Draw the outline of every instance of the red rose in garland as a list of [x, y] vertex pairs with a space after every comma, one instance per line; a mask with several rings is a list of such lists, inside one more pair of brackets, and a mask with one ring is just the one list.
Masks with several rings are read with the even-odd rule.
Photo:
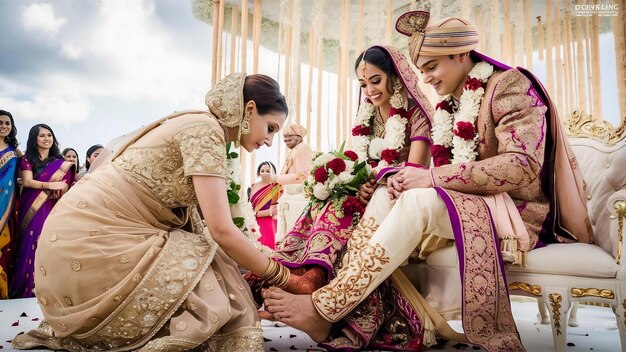
[[465, 140], [470, 140], [474, 138], [475, 134], [475, 129], [473, 124], [469, 122], [464, 121], [460, 121], [458, 122], [457, 123], [457, 128], [452, 132], [457, 136]]
[[366, 126], [360, 125], [356, 126], [352, 129], [352, 135], [355, 136], [369, 136], [371, 133], [371, 128]]
[[393, 163], [394, 161], [398, 159], [400, 155], [399, 151], [392, 149], [386, 149], [381, 152], [381, 159], [385, 161], [389, 164]]
[[451, 149], [440, 145], [432, 145], [430, 149], [431, 149], [431, 154], [433, 158], [433, 162], [435, 167], [443, 165], [450, 164], [451, 163], [452, 153]]
[[469, 90], [473, 90], [474, 91], [481, 87], [482, 87], [483, 84], [479, 79], [475, 78], [469, 78], [466, 82], [464, 88]]
[[451, 114], [453, 112], [452, 108], [450, 104], [447, 100], [443, 100], [436, 105], [436, 109], [438, 109], [446, 111]]

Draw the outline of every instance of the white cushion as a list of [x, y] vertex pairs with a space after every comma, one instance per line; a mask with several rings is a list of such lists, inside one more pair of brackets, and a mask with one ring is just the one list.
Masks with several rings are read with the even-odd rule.
[[523, 267], [508, 265], [506, 271], [519, 272], [545, 273], [550, 274], [593, 277], [602, 278], [615, 278], [618, 268], [613, 256], [599, 246], [580, 243], [573, 243], [569, 244], [550, 244], [545, 247], [532, 250], [527, 253], [527, 258], [526, 265]]
[[[519, 266], [507, 265], [507, 271], [579, 276], [603, 278], [615, 278], [618, 268], [613, 256], [599, 246], [579, 243], [570, 244], [551, 244], [545, 247], [533, 250], [527, 253], [526, 263], [524, 267]], [[456, 247], [452, 246], [434, 251], [427, 259], [427, 264], [432, 267], [439, 268], [448, 268], [458, 270], [458, 258]]]

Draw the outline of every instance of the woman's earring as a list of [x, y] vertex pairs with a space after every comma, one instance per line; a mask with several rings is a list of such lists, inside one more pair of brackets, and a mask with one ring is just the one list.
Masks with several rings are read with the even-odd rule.
[[250, 121], [252, 114], [250, 111], [244, 118], [240, 127], [240, 130], [242, 135], [249, 134], [250, 132]]
[[402, 108], [406, 110], [407, 108], [407, 102], [402, 95], [401, 92], [403, 86], [399, 78], [396, 78], [393, 85], [393, 93], [390, 99], [390, 105], [394, 108], [398, 109]]

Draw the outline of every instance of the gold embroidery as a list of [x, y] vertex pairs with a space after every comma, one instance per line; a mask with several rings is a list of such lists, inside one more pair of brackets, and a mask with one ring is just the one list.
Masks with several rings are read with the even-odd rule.
[[68, 328], [67, 328], [66, 324], [62, 323], [60, 323], [60, 329], [63, 331], [67, 331]]
[[182, 155], [185, 175], [200, 174], [204, 174], [225, 175], [225, 141], [222, 128], [214, 123], [209, 124], [204, 124], [192, 127], [180, 131], [173, 137], [180, 149]]
[[54, 232], [52, 232], [49, 239], [51, 241], [49, 242], [53, 242], [57, 241], [58, 237], [58, 235]]
[[132, 278], [132, 282], [136, 283], [140, 281], [142, 279], [142, 275], [139, 273], [135, 273]]
[[193, 311], [195, 311], [197, 308], [197, 304], [194, 302], [189, 302], [188, 305], [189, 309]]
[[389, 258], [381, 244], [372, 245], [369, 240], [378, 227], [374, 218], [363, 219], [356, 225], [353, 235], [348, 244], [348, 249], [343, 259], [343, 263], [346, 267], [338, 272], [338, 276], [333, 279], [330, 283], [313, 293], [313, 301], [319, 311], [324, 313], [326, 319], [336, 321], [358, 304], [364, 293], [381, 271], [383, 266], [389, 262]]
[[176, 323], [176, 329], [179, 331], [184, 331], [187, 327], [185, 322], [183, 321]]
[[207, 283], [206, 282], [203, 286], [204, 290], [209, 291], [211, 291], [213, 289], [211, 284]]
[[236, 298], [237, 297], [233, 294], [229, 294], [229, 298], [232, 300], [235, 300]]
[[38, 298], [41, 305], [46, 306], [47, 306], [47, 301], [45, 297], [40, 297]]
[[79, 261], [71, 261], [71, 269], [76, 272], [80, 271], [81, 269], [81, 265]]
[[80, 209], [84, 209], [88, 206], [87, 205], [86, 201], [82, 200], [80, 200], [79, 202], [78, 200], [77, 207]]
[[46, 276], [47, 274], [46, 269], [42, 266], [40, 266], [40, 271], [43, 276]]
[[124, 254], [123, 254], [119, 256], [119, 262], [123, 264], [125, 264], [129, 262], [129, 258], [128, 255]]
[[258, 327], [243, 327], [226, 334], [215, 334], [199, 348], [203, 351], [207, 351], [211, 352], [216, 351], [264, 351], [263, 342], [262, 329]]
[[[184, 299], [195, 286], [212, 260], [217, 247], [213, 241], [202, 236], [182, 231], [173, 231], [165, 245], [155, 260], [134, 290], [126, 297], [116, 295], [113, 299], [119, 303], [115, 311], [108, 316], [104, 321], [90, 331], [83, 334], [74, 334], [73, 338], [80, 341], [83, 346], [92, 346], [100, 348], [91, 348], [109, 350], [123, 348], [128, 351], [137, 348], [148, 342], [170, 318], [184, 301]], [[200, 263], [194, 270], [189, 270], [178, 264], [188, 258], [193, 258]]]
[[92, 236], [96, 236], [100, 234], [101, 233], [97, 230], [94, 229], [90, 230], [90, 235]]
[[68, 306], [72, 306], [73, 304], [70, 298], [68, 297], [63, 297], [63, 299], [64, 303]]

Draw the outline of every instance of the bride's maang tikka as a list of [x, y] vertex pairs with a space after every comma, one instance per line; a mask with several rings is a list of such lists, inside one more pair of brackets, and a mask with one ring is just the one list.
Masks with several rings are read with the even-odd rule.
[[366, 66], [366, 64], [365, 57], [368, 49], [366, 49], [363, 53], [362, 57], [358, 65], [358, 68], [362, 70], [364, 70]]

